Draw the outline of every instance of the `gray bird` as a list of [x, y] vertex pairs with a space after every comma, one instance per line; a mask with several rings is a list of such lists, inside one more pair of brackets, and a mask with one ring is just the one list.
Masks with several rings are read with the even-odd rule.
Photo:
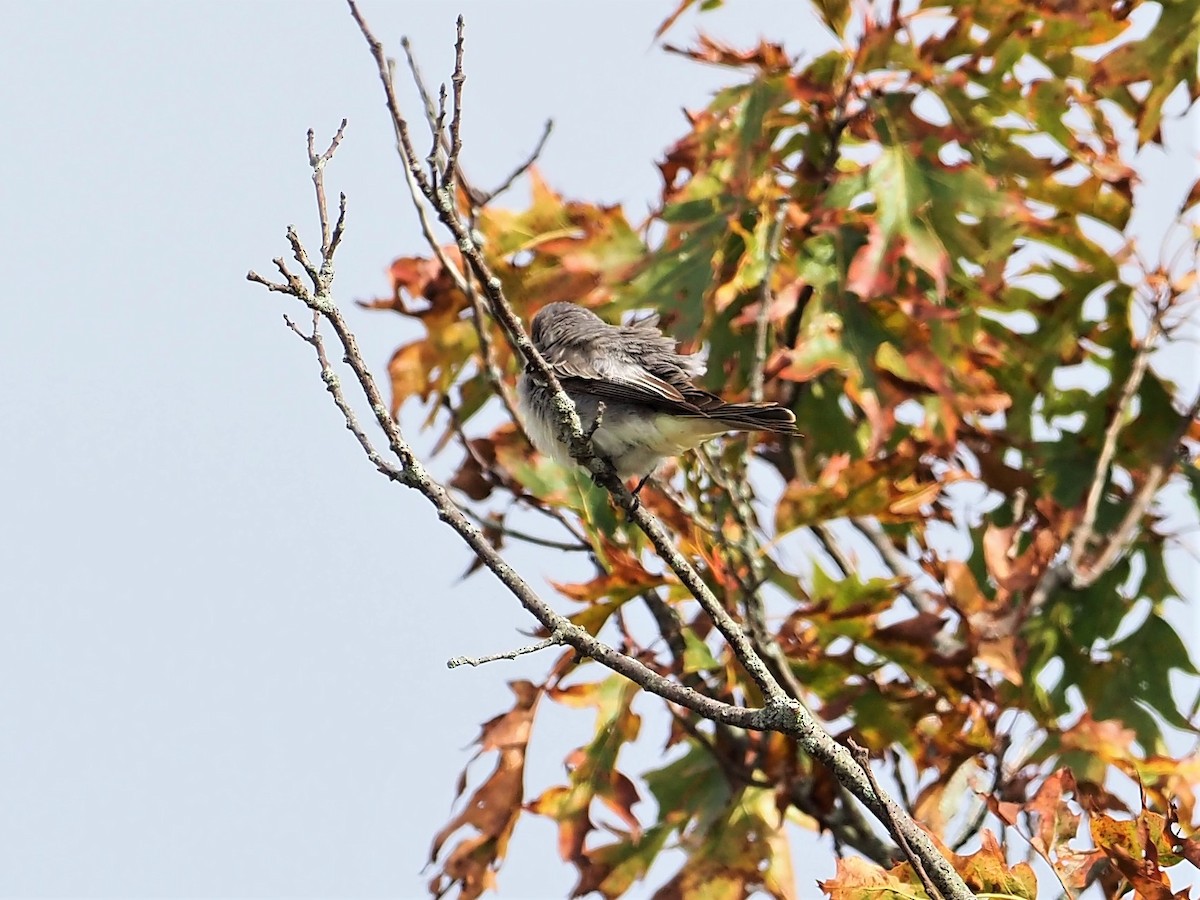
[[[627, 326], [608, 325], [588, 309], [566, 302], [554, 302], [541, 309], [532, 320], [531, 339], [575, 404], [585, 434], [591, 429], [602, 402], [601, 422], [591, 436], [595, 451], [611, 460], [621, 478], [649, 475], [664, 458], [676, 456], [720, 434], [735, 431], [762, 431], [795, 435], [795, 417], [791, 411], [773, 403], [728, 403], [691, 383], [705, 373], [705, 363], [696, 355], [679, 355], [675, 341], [661, 333], [656, 315]], [[529, 437], [538, 450], [566, 464], [572, 461], [566, 446], [558, 440], [558, 426], [550, 392], [527, 368], [517, 384], [518, 401]]]

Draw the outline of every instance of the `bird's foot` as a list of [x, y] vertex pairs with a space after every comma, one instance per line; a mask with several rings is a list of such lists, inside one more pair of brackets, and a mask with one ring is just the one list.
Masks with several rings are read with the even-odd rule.
[[631, 490], [632, 503], [630, 507], [631, 512], [637, 508], [640, 504], [640, 493], [645, 486], [651, 479], [652, 473], [646, 473], [637, 483], [635, 487]]

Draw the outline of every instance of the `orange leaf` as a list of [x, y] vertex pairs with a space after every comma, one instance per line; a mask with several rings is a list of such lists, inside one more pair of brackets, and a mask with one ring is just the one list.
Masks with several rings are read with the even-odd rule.
[[457, 884], [460, 897], [472, 900], [494, 886], [494, 869], [506, 854], [508, 842], [522, 808], [525, 757], [534, 711], [542, 690], [528, 681], [516, 681], [509, 684], [517, 698], [514, 708], [484, 724], [478, 742], [482, 752], [496, 752], [498, 756], [495, 770], [473, 793], [460, 813], [454, 817], [435, 835], [431, 849], [430, 862], [436, 861], [446, 840], [462, 827], [470, 826], [478, 833], [462, 839], [442, 862], [441, 869], [430, 882], [431, 891], [439, 895]]

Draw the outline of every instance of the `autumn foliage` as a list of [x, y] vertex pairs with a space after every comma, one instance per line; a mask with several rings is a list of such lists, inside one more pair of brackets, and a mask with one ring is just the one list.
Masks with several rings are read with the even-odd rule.
[[[1195, 406], [1151, 355], [1176, 340], [1196, 302], [1197, 185], [1180, 184], [1165, 246], [1136, 246], [1128, 225], [1140, 199], [1137, 155], [1197, 99], [1197, 2], [997, 2], [866, 5], [816, 3], [835, 49], [799, 57], [773, 41], [738, 49], [706, 36], [673, 51], [728, 70], [730, 84], [687, 118], [681, 138], [662, 155], [662, 200], [647, 222], [631, 222], [622, 209], [564, 198], [533, 171], [530, 205], [518, 211], [461, 197], [507, 294], [525, 320], [549, 301], [573, 300], [610, 319], [654, 309], [686, 348], [707, 349], [707, 388], [735, 400], [761, 395], [794, 409], [803, 438], [732, 437], [666, 468], [640, 495], [783, 677], [835, 735], [860, 743], [974, 891], [1033, 899], [1041, 891], [1156, 898], [1185, 897], [1200, 864], [1194, 665], [1166, 611], [1180, 595], [1168, 559], [1176, 542], [1165, 499], [1195, 515], [1200, 494]], [[794, 897], [814, 879], [792, 867], [795, 829], [823, 832], [841, 858], [821, 889], [834, 899], [924, 895], [910, 865], [837, 781], [780, 733], [742, 733], [665, 704], [566, 650], [539, 683], [514, 682], [515, 705], [483, 726], [477, 747], [494, 765], [476, 784], [460, 784], [461, 809], [434, 838], [432, 892], [474, 897], [494, 887], [518, 818], [541, 815], [558, 823], [558, 853], [579, 871], [575, 894], [624, 895], [667, 850], [675, 855], [657, 898]], [[407, 256], [392, 263], [393, 295], [369, 304], [418, 320], [425, 334], [395, 351], [390, 366], [393, 412], [423, 406], [457, 467], [450, 484], [498, 547], [533, 536], [590, 561], [590, 577], [560, 584], [558, 551], [546, 550], [544, 569], [574, 621], [660, 672], [725, 701], [755, 705], [757, 691], [688, 593], [587, 476], [536, 455], [511, 415], [511, 386], [521, 366], [507, 343], [445, 267], [461, 265], [451, 245], [439, 256]], [[569, 755], [564, 781], [535, 797], [524, 790], [525, 752], [546, 703], [590, 711], [591, 731]], [[630, 772], [621, 758], [653, 709], [665, 763]]]

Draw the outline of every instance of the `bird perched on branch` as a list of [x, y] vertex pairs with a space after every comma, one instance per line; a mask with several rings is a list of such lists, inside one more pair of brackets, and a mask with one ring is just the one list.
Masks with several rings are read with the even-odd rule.
[[[691, 383], [705, 372], [705, 364], [699, 356], [678, 354], [675, 340], [661, 333], [657, 315], [626, 326], [608, 325], [588, 309], [566, 302], [554, 302], [541, 309], [532, 320], [531, 339], [575, 405], [585, 434], [590, 433], [594, 450], [611, 461], [622, 478], [649, 475], [663, 459], [679, 455], [720, 434], [737, 431], [762, 431], [784, 434], [796, 434], [794, 413], [774, 403], [729, 403]], [[538, 450], [565, 463], [572, 461], [567, 448], [558, 438], [559, 426], [551, 392], [530, 366], [517, 383], [518, 401], [530, 439]]]

